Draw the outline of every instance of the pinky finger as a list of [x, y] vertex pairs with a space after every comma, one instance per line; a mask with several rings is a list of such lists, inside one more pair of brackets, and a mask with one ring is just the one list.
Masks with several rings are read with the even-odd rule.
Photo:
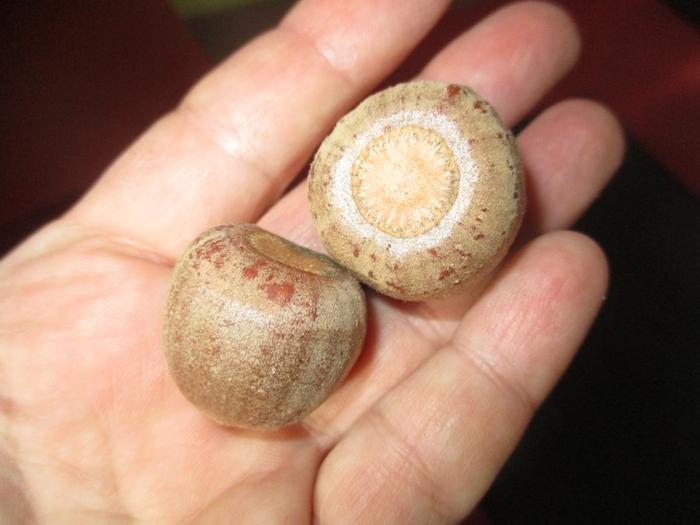
[[316, 487], [315, 506], [320, 522], [330, 515], [347, 517], [347, 523], [451, 523], [468, 514], [474, 508], [519, 440], [531, 416], [566, 368], [597, 312], [607, 284], [607, 268], [603, 254], [593, 242], [578, 233], [562, 232], [545, 235], [529, 244], [506, 266], [488, 291], [462, 321], [452, 341], [382, 399], [356, 423], [323, 462]]

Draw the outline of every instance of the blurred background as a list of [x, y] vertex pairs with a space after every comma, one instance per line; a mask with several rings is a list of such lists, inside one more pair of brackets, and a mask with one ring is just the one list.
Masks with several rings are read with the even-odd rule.
[[[620, 117], [628, 137], [628, 152], [618, 175], [575, 228], [597, 239], [609, 256], [612, 276], [608, 298], [601, 314], [570, 370], [537, 415], [525, 438], [483, 502], [491, 524], [534, 523], [550, 524], [631, 523], [700, 524], [700, 2], [645, 0], [561, 0], [581, 27], [584, 43], [580, 64], [539, 107], [570, 96], [592, 97], [608, 104]], [[0, 23], [2, 80], [0, 84], [0, 255], [36, 228], [62, 212], [89, 186], [106, 166], [157, 117], [172, 108], [193, 82], [230, 52], [260, 32], [274, 26], [293, 2], [285, 0], [197, 0], [93, 2], [56, 1], [6, 2]], [[456, 1], [450, 12], [387, 84], [411, 78], [436, 50], [503, 1]]]

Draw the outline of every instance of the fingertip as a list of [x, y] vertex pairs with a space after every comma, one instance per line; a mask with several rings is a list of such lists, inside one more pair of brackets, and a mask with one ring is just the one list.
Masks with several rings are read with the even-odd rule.
[[621, 164], [624, 155], [625, 143], [623, 129], [615, 116], [604, 104], [586, 99], [571, 99], [553, 105], [536, 118], [518, 137], [518, 145], [527, 174], [530, 205], [528, 210], [527, 225], [529, 234], [556, 230], [570, 226], [590, 204], [605, 186]]
[[606, 165], [608, 172], [608, 176], [615, 172], [621, 166], [624, 156], [626, 143], [624, 130], [622, 124], [616, 114], [608, 107], [602, 103], [591, 99], [576, 99], [571, 102], [577, 104], [582, 111], [586, 111], [589, 116], [591, 129], [598, 141], [598, 147], [607, 153]]
[[569, 282], [569, 288], [574, 295], [571, 299], [588, 302], [591, 308], [596, 309], [606, 293], [608, 282], [609, 269], [606, 255], [601, 246], [590, 237], [582, 233], [573, 231], [558, 231], [541, 236], [532, 241], [533, 247], [540, 251], [539, 258], [550, 263], [545, 266], [545, 272], [551, 271], [552, 267], [556, 267], [558, 273]]
[[511, 25], [513, 31], [517, 31], [524, 36], [523, 40], [543, 39], [538, 50], [544, 54], [557, 54], [555, 66], [557, 75], [561, 76], [573, 66], [580, 56], [582, 45], [582, 39], [576, 22], [570, 13], [560, 5], [554, 3], [542, 1], [524, 1], [506, 5], [491, 15], [488, 19], [496, 20], [505, 25]]
[[606, 105], [593, 99], [581, 98], [574, 98], [565, 100], [554, 105], [543, 112], [542, 117], [561, 121], [560, 124], [570, 128], [577, 128], [587, 133], [587, 140], [590, 144], [589, 148], [607, 152], [606, 165], [610, 171], [615, 171], [621, 164], [625, 148], [625, 135], [623, 127], [615, 113]]
[[572, 15], [562, 6], [556, 3], [541, 1], [526, 1], [512, 5], [512, 9], [527, 22], [535, 26], [551, 28], [550, 37], [553, 45], [562, 45], [567, 52], [562, 63], [567, 70], [574, 65], [580, 56], [582, 45], [582, 38], [576, 22]]

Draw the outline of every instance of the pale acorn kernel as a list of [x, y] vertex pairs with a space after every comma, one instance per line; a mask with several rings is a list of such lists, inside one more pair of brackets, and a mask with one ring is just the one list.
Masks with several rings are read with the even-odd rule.
[[513, 241], [521, 223], [525, 208], [525, 196], [523, 174], [513, 135], [503, 125], [491, 106], [468, 87], [434, 82], [416, 82], [397, 85], [371, 96], [342, 118], [317, 151], [309, 173], [309, 196], [312, 215], [322, 241], [331, 256], [371, 287], [384, 294], [403, 300], [421, 300], [461, 292], [476, 286], [502, 260]]
[[[414, 126], [404, 126], [399, 128], [393, 128], [372, 140], [362, 151], [352, 166], [352, 191], [354, 201], [359, 211], [367, 221], [384, 232], [397, 237], [409, 237], [424, 233], [436, 225], [453, 204], [458, 192], [459, 171], [449, 148], [438, 134], [431, 130]], [[376, 177], [375, 173], [383, 173], [384, 177]]]
[[189, 246], [176, 265], [171, 283], [164, 327], [166, 359], [173, 379], [186, 398], [211, 418], [222, 425], [261, 430], [271, 430], [297, 422], [323, 402], [352, 367], [362, 347], [366, 324], [366, 309], [363, 291], [353, 276], [327, 257], [303, 248], [252, 225], [234, 225], [215, 228], [204, 233]]

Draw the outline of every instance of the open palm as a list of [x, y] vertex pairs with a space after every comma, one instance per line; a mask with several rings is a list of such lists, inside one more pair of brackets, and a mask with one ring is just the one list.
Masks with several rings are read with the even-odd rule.
[[[172, 264], [188, 242], [205, 229], [222, 223], [253, 222], [310, 248], [321, 249], [310, 219], [304, 184], [283, 193], [336, 120], [389, 74], [431, 28], [449, 3], [444, 0], [383, 1], [302, 0], [276, 29], [259, 37], [202, 80], [176, 110], [159, 121], [125, 152], [73, 209], [32, 236], [0, 265], [0, 504], [8, 521], [60, 524], [107, 523], [449, 523], [470, 513], [516, 444], [534, 410], [559, 378], [586, 332], [604, 296], [607, 277], [605, 259], [594, 243], [580, 234], [558, 231], [572, 223], [605, 183], [620, 161], [623, 139], [614, 118], [598, 104], [580, 100], [558, 103], [534, 119], [517, 139], [527, 172], [531, 205], [518, 248], [479, 296], [408, 305], [369, 293], [369, 331], [362, 357], [343, 386], [302, 424], [269, 434], [223, 428], [209, 421], [182, 397], [167, 373], [160, 335]], [[575, 61], [579, 40], [570, 19], [554, 6], [524, 2], [504, 8], [460, 36], [432, 59], [420, 77], [470, 85], [492, 102], [508, 125], [516, 123]]]

